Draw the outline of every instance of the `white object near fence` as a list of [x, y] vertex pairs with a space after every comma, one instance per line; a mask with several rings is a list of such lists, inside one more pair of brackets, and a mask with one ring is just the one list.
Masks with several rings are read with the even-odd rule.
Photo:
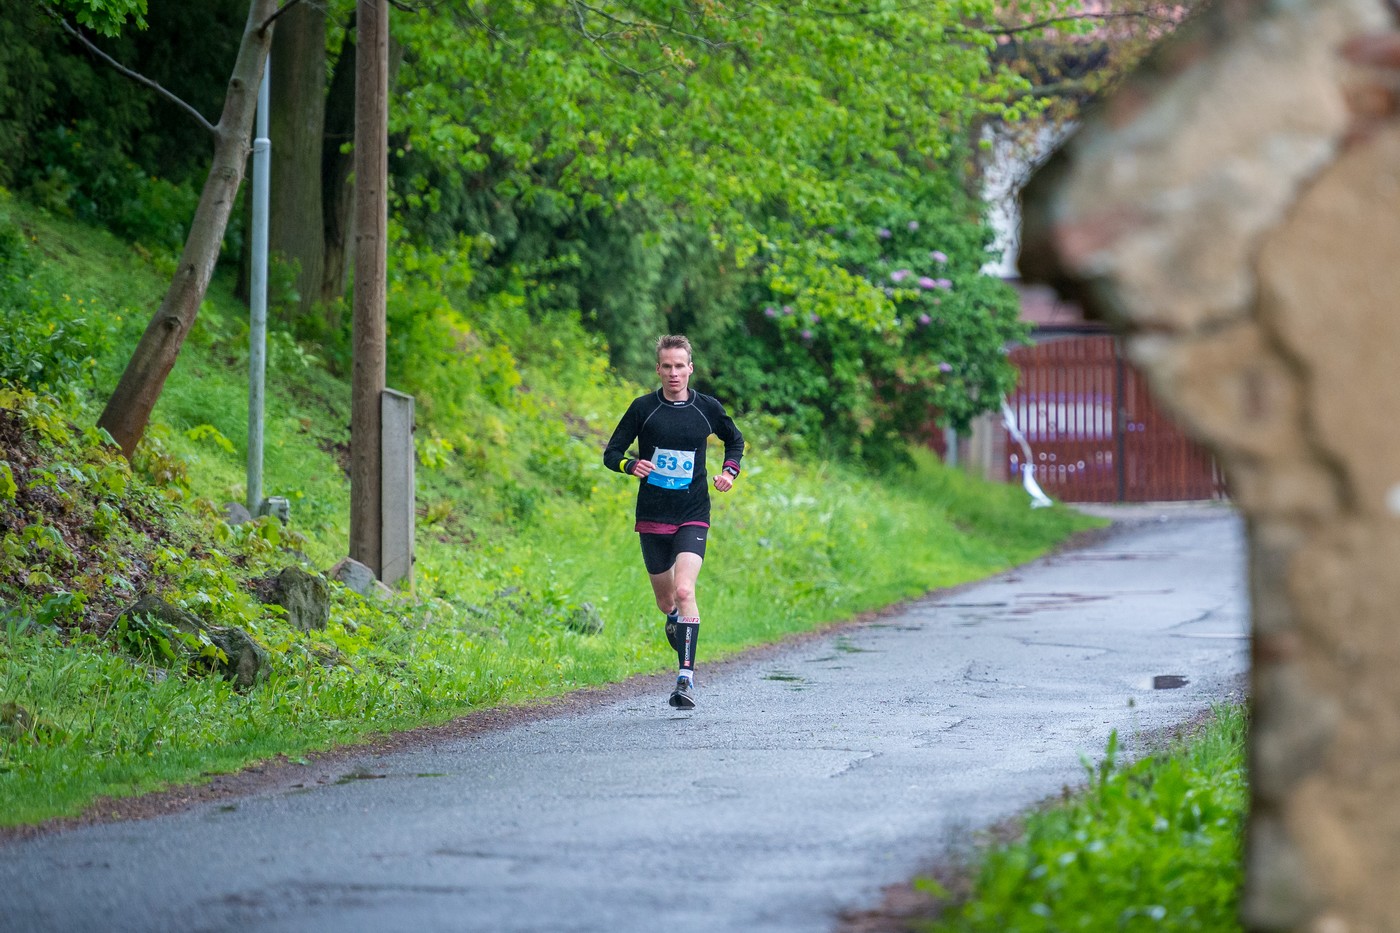
[[1013, 410], [1004, 395], [1001, 400], [1001, 408], [1004, 424], [1009, 434], [1021, 447], [1024, 455], [1021, 468], [1023, 486], [1031, 497], [1031, 508], [1050, 507], [1054, 503], [1042, 490], [1034, 477], [1034, 467], [1032, 451], [1029, 444], [1020, 430]]

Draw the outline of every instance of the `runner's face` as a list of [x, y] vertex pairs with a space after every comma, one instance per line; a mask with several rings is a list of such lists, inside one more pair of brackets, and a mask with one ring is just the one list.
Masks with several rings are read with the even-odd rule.
[[693, 370], [693, 366], [689, 359], [689, 355], [683, 348], [668, 348], [660, 352], [657, 370], [662, 382], [662, 386], [667, 396], [678, 401], [688, 390], [688, 381]]

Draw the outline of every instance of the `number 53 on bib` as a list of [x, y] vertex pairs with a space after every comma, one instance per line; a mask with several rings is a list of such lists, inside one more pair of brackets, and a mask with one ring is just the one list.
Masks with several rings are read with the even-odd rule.
[[646, 477], [649, 484], [669, 489], [682, 490], [688, 489], [693, 479], [695, 452], [657, 448], [652, 459], [655, 469]]

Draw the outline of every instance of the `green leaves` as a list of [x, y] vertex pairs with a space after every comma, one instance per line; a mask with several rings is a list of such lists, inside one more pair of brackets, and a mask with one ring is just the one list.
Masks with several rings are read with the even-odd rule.
[[218, 448], [229, 454], [233, 454], [235, 450], [233, 443], [221, 432], [211, 424], [203, 423], [188, 429], [184, 432], [186, 437], [197, 442], [207, 441]]
[[402, 160], [411, 178], [425, 172], [448, 202], [468, 194], [462, 186], [470, 174], [527, 204], [551, 190], [570, 208], [606, 207], [642, 196], [703, 226], [757, 230], [764, 205], [777, 203], [804, 223], [824, 224], [839, 218], [844, 170], [867, 161], [886, 165], [897, 151], [940, 161], [978, 115], [998, 112], [1017, 76], [992, 69], [990, 35], [968, 24], [990, 20], [991, 3], [971, 2], [915, 6], [837, 0], [820, 10], [733, 2], [692, 7], [682, 27], [671, 4], [623, 3], [605, 13], [561, 0], [495, 8], [475, 18], [423, 15], [396, 18], [396, 34], [407, 50], [393, 115], [395, 134], [403, 134]]
[[976, 415], [993, 407], [1015, 378], [1001, 349], [1024, 335], [1014, 293], [1003, 283], [980, 273], [990, 235], [979, 219], [979, 206], [966, 194], [953, 173], [935, 168], [850, 167], [844, 196], [850, 207], [846, 223], [816, 229], [777, 224], [752, 261], [762, 285], [749, 288], [719, 338], [715, 379], [744, 411], [762, 408], [781, 417], [787, 433], [819, 435], [830, 452], [855, 455], [869, 463], [888, 464], [904, 459], [906, 445], [934, 425], [965, 428]]
[[[769, 5], [720, 0], [681, 8], [661, 0], [627, 0], [602, 7], [546, 0], [461, 14], [396, 17], [395, 30], [406, 51], [393, 112], [399, 217], [412, 240], [466, 259], [474, 270], [430, 314], [455, 332], [477, 329], [479, 307], [508, 293], [534, 316], [578, 313], [608, 338], [615, 366], [644, 380], [651, 369], [640, 335], [685, 330], [695, 337], [713, 367], [705, 372], [739, 411], [773, 410], [789, 432], [817, 432], [838, 452], [889, 456], [932, 419], [963, 427], [1012, 384], [1001, 346], [1019, 335], [1010, 291], [977, 281], [988, 237], [961, 175], [966, 139], [975, 120], [1000, 113], [1022, 79], [994, 64], [993, 4], [979, 0], [910, 6], [895, 0]], [[792, 316], [760, 317], [768, 304], [797, 309]], [[466, 236], [487, 246], [470, 257], [457, 245]], [[409, 331], [439, 329], [414, 310]], [[899, 231], [897, 241], [880, 241], [874, 231], [887, 225]], [[908, 283], [889, 281], [896, 269], [913, 270]]]
[[146, 615], [127, 613], [119, 617], [115, 629], [114, 638], [122, 649], [140, 659], [162, 663], [168, 663], [177, 659], [175, 631]]
[[969, 901], [949, 911], [929, 932], [1124, 930], [1187, 931], [1237, 929], [1237, 899], [1242, 876], [1242, 823], [1247, 797], [1243, 758], [1245, 715], [1241, 707], [1223, 707], [1197, 736], [1160, 754], [1122, 768], [1116, 765], [1117, 737], [1115, 732], [1101, 766], [1086, 765], [1089, 787], [1066, 805], [1033, 814], [1027, 821], [1023, 839], [988, 853]]
[[18, 489], [15, 481], [12, 466], [6, 461], [0, 461], [0, 502], [11, 503], [15, 501]]
[[147, 0], [39, 0], [44, 4], [59, 11], [70, 13], [78, 24], [106, 36], [117, 36], [128, 22], [140, 29], [144, 29], [146, 24], [144, 17], [147, 11]]

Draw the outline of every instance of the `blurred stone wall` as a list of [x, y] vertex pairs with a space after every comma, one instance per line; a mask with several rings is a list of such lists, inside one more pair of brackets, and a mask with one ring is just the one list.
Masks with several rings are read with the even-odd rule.
[[1023, 278], [1050, 283], [1128, 333], [1131, 357], [1149, 374], [1159, 398], [1216, 453], [1247, 520], [1253, 619], [1251, 789], [1243, 919], [1247, 929], [1359, 933], [1400, 929], [1400, 46], [1395, 6], [1381, 0], [1219, 0], [1153, 56], [1039, 173], [1024, 192]]

